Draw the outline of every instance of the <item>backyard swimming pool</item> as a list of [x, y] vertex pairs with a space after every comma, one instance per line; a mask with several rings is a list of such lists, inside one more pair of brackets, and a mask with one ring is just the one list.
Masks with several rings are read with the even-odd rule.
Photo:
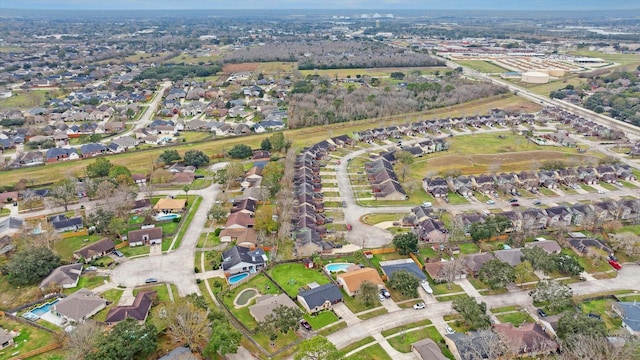
[[41, 305], [26, 313], [22, 315], [24, 317], [30, 320], [32, 320], [37, 319], [48, 312], [49, 312], [50, 308], [60, 300], [56, 299], [55, 301]]
[[236, 284], [246, 278], [249, 274], [249, 273], [244, 272], [246, 273], [242, 273], [236, 274], [228, 278], [228, 281], [230, 285]]
[[349, 267], [355, 265], [352, 263], [332, 263], [334, 264], [329, 264], [325, 266], [326, 270], [332, 273], [339, 272], [346, 272]]
[[160, 214], [156, 215], [156, 221], [158, 221], [171, 220], [176, 218], [180, 218], [182, 216], [179, 214], [175, 214], [171, 213], [169, 214]]

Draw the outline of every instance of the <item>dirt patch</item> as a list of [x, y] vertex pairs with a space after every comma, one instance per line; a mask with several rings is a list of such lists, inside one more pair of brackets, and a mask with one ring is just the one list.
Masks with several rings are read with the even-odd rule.
[[490, 169], [499, 172], [524, 171], [536, 170], [534, 165], [540, 165], [546, 161], [553, 160], [563, 160], [568, 165], [592, 163], [598, 160], [593, 157], [588, 155], [574, 154], [552, 151], [530, 151], [526, 152], [514, 152], [494, 154], [447, 155], [428, 160], [425, 165], [428, 171], [441, 174], [449, 171], [456, 170], [460, 171], [463, 175], [468, 175], [488, 173]]
[[225, 64], [223, 67], [223, 72], [228, 73], [246, 71], [254, 71], [258, 68], [259, 64], [260, 63], [241, 63], [237, 64]]

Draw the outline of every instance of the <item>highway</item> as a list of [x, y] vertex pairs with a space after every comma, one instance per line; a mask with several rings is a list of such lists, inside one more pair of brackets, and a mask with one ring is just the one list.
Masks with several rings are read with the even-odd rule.
[[600, 114], [594, 112], [577, 105], [560, 100], [555, 99], [551, 99], [545, 96], [534, 93], [525, 88], [516, 85], [512, 83], [477, 71], [459, 64], [455, 62], [438, 56], [433, 56], [445, 63], [448, 68], [462, 68], [464, 75], [474, 78], [488, 81], [497, 85], [505, 86], [516, 95], [544, 106], [557, 107], [581, 117], [608, 127], [617, 128], [624, 130], [630, 140], [635, 141], [640, 140], [640, 127]]

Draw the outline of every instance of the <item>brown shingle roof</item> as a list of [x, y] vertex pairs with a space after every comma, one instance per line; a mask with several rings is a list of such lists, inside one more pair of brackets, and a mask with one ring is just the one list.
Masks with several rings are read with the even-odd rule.
[[113, 323], [125, 320], [130, 317], [138, 321], [142, 321], [145, 320], [152, 304], [152, 298], [156, 295], [156, 291], [147, 291], [145, 292], [141, 292], [137, 294], [132, 305], [122, 306], [118, 306], [111, 308], [105, 320], [106, 323]]
[[114, 249], [115, 245], [110, 239], [102, 239], [102, 240], [86, 246], [74, 252], [74, 254], [79, 256], [85, 259], [88, 259], [97, 254], [108, 252]]

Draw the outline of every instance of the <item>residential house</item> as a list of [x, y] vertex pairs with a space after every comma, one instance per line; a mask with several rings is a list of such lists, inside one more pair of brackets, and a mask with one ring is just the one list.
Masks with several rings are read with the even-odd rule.
[[632, 335], [636, 335], [640, 334], [640, 303], [634, 302], [616, 302], [612, 304], [612, 308], [615, 313], [622, 319], [622, 324], [625, 329]]
[[590, 167], [579, 167], [577, 168], [576, 169], [576, 175], [579, 181], [587, 185], [594, 185], [598, 183], [598, 174], [596, 170], [594, 168]]
[[74, 252], [73, 255], [74, 258], [80, 260], [84, 260], [84, 262], [90, 262], [108, 254], [115, 250], [115, 246], [112, 240], [108, 239], [103, 239], [88, 245]]
[[539, 184], [537, 176], [532, 172], [521, 171], [523, 172], [518, 173], [517, 176], [518, 185], [524, 189], [528, 191], [535, 192], [538, 190], [538, 184]]
[[489, 194], [493, 192], [496, 186], [493, 177], [488, 175], [482, 174], [481, 175], [473, 176], [471, 178], [474, 186], [474, 190], [479, 191], [485, 194]]
[[181, 199], [164, 198], [160, 199], [152, 209], [159, 212], [168, 213], [183, 212], [186, 208], [186, 199]]
[[52, 224], [54, 231], [58, 232], [75, 231], [83, 228], [83, 224], [82, 217], [68, 218], [63, 214], [51, 217], [47, 220]]
[[134, 201], [132, 209], [129, 211], [138, 213], [144, 210], [151, 209], [151, 203], [150, 199], [140, 199]]
[[112, 140], [112, 143], [117, 145], [125, 151], [129, 149], [135, 148], [139, 143], [139, 141], [129, 136], [123, 136], [116, 139]]
[[562, 206], [557, 206], [551, 207], [545, 209], [548, 218], [547, 223], [547, 227], [560, 228], [566, 228], [570, 226], [572, 222], [573, 215], [571, 211], [568, 207]]
[[255, 198], [246, 198], [241, 200], [235, 200], [232, 205], [230, 213], [242, 212], [247, 213], [251, 215], [255, 214], [258, 202]]
[[138, 185], [146, 184], [147, 180], [147, 176], [143, 174], [132, 174], [131, 177], [134, 182]]
[[133, 230], [128, 232], [127, 239], [130, 247], [161, 244], [162, 242], [162, 236], [163, 234], [162, 227], [145, 227], [138, 230]]
[[310, 289], [303, 290], [298, 293], [297, 298], [298, 301], [307, 312], [312, 314], [324, 310], [328, 310], [332, 308], [332, 306], [343, 301], [342, 293], [338, 287], [332, 283], [318, 286], [314, 283]]
[[255, 224], [255, 218], [251, 214], [244, 212], [238, 212], [230, 214], [227, 218], [227, 222], [226, 220], [225, 228], [231, 229], [234, 228], [253, 228]]
[[49, 148], [45, 155], [47, 163], [61, 161], [70, 160], [74, 160], [79, 158], [76, 148]]
[[591, 238], [569, 238], [568, 241], [573, 251], [580, 256], [588, 254], [591, 249], [599, 250], [603, 251], [606, 255], [613, 254], [612, 249], [607, 246], [599, 240]]
[[332, 244], [323, 240], [320, 234], [315, 229], [307, 228], [302, 228], [295, 231], [295, 252], [297, 257], [306, 257], [325, 252], [329, 252], [334, 249]]
[[514, 248], [510, 249], [498, 250], [494, 251], [494, 256], [498, 259], [508, 264], [513, 267], [516, 266], [522, 262], [521, 257], [523, 256], [521, 248]]
[[525, 243], [525, 248], [531, 248], [538, 247], [544, 250], [547, 254], [551, 255], [552, 254], [560, 254], [560, 253], [562, 249], [555, 240], [537, 240], [539, 241], [529, 242]]
[[455, 358], [460, 360], [491, 359], [495, 359], [499, 357], [499, 350], [486, 344], [495, 344], [498, 340], [497, 336], [495, 333], [488, 331], [485, 332], [471, 331], [470, 332], [449, 334], [445, 335], [444, 338], [447, 348], [452, 352]]
[[458, 215], [458, 216], [463, 227], [463, 228], [465, 235], [469, 236], [469, 232], [472, 224], [477, 223], [484, 223], [486, 220], [486, 216], [478, 213], [470, 213], [468, 214], [462, 214]]
[[463, 260], [464, 264], [467, 269], [468, 274], [470, 274], [474, 277], [476, 277], [478, 273], [482, 266], [487, 262], [491, 260], [495, 260], [497, 258], [493, 254], [485, 252], [486, 253], [469, 254], [464, 256]]
[[67, 322], [78, 324], [83, 323], [101, 310], [105, 308], [108, 301], [96, 295], [90, 290], [84, 288], [60, 300], [51, 307], [51, 313], [64, 320]]
[[282, 293], [277, 295], [271, 294], [264, 295], [257, 298], [255, 304], [249, 307], [249, 311], [252, 317], [259, 323], [263, 322], [269, 315], [273, 314], [273, 310], [278, 307], [283, 306], [294, 309], [299, 309], [298, 305], [286, 294]]
[[419, 223], [414, 231], [417, 233], [419, 239], [423, 241], [430, 242], [441, 243], [446, 242], [449, 234], [448, 229], [445, 228], [443, 222], [429, 218], [427, 218]]
[[123, 306], [115, 306], [110, 309], [105, 319], [105, 323], [112, 324], [131, 318], [135, 320], [139, 323], [143, 323], [145, 322], [156, 295], [156, 291], [141, 291], [136, 295], [132, 304]]
[[254, 248], [257, 243], [257, 233], [255, 229], [251, 228], [225, 228], [220, 232], [219, 237], [221, 242], [225, 243], [234, 242], [237, 246], [241, 246], [249, 248]]
[[380, 287], [385, 285], [384, 284], [376, 269], [370, 268], [362, 268], [360, 269], [341, 273], [336, 276], [337, 282], [343, 286], [343, 290], [351, 297], [356, 296], [360, 291], [361, 283], [369, 282]]
[[447, 357], [444, 356], [439, 346], [430, 338], [427, 338], [414, 343], [411, 346], [412, 351], [417, 358], [423, 360], [447, 360]]
[[532, 229], [543, 229], [547, 227], [548, 218], [545, 211], [541, 209], [537, 208], [528, 208], [522, 212], [523, 229], [531, 230]]
[[103, 154], [107, 152], [107, 148], [103, 145], [99, 143], [87, 143], [89, 144], [84, 144], [80, 146], [80, 151], [81, 153], [83, 158], [85, 158], [97, 156]]
[[420, 267], [410, 258], [401, 259], [384, 261], [379, 263], [381, 269], [383, 273], [387, 278], [387, 279], [391, 277], [394, 272], [399, 271], [404, 271], [408, 272], [413, 275], [420, 280], [426, 280], [426, 276]]
[[[432, 262], [425, 262], [424, 269], [429, 275], [436, 283], [443, 283], [447, 281], [447, 277], [445, 273], [445, 265], [447, 261], [436, 261]], [[454, 280], [462, 279], [466, 278], [466, 270], [461, 267], [454, 276]]]
[[493, 330], [499, 337], [504, 345], [508, 347], [511, 352], [524, 356], [533, 357], [550, 354], [554, 354], [559, 349], [559, 345], [549, 336], [539, 324], [535, 323], [522, 323], [519, 327], [515, 327], [512, 323], [493, 324]]
[[43, 290], [50, 286], [59, 286], [65, 289], [69, 288], [73, 288], [77, 286], [79, 279], [83, 269], [83, 263], [75, 263], [72, 264], [60, 266], [53, 270], [46, 278], [42, 280], [39, 286]]
[[4, 329], [0, 328], [0, 350], [2, 350], [11, 346], [14, 345], [14, 338], [19, 335], [18, 334], [18, 333], [12, 331], [10, 332]]
[[611, 165], [604, 164], [596, 167], [596, 171], [598, 175], [599, 180], [607, 183], [611, 183], [616, 182], [618, 177], [617, 174], [616, 169]]
[[572, 214], [572, 224], [578, 226], [582, 225], [585, 219], [593, 214], [593, 209], [589, 205], [577, 203], [570, 206], [570, 210]]
[[465, 176], [459, 176], [454, 178], [452, 177], [447, 178], [447, 182], [450, 190], [464, 197], [469, 197], [473, 196], [473, 184], [471, 179]]
[[184, 346], [179, 346], [160, 358], [158, 360], [198, 360], [199, 358], [195, 355], [192, 352], [188, 347]]
[[264, 251], [260, 247], [253, 250], [248, 248], [239, 246], [235, 246], [224, 252], [222, 256], [223, 258], [222, 268], [225, 274], [232, 275], [237, 273], [246, 272], [253, 273], [259, 271], [265, 267], [267, 262], [267, 257]]
[[514, 173], [502, 173], [494, 176], [497, 187], [506, 193], [513, 194], [517, 194], [518, 179]]
[[579, 180], [577, 174], [576, 170], [573, 168], [568, 168], [564, 169], [560, 169], [556, 170], [557, 178], [559, 182], [567, 186], [572, 186], [578, 183]]
[[29, 151], [25, 153], [21, 152], [18, 152], [13, 160], [9, 162], [8, 167], [11, 168], [27, 167], [31, 166], [35, 166], [44, 164], [45, 160], [43, 153], [39, 151], [33, 150], [34, 151]]
[[522, 228], [522, 217], [520, 212], [518, 211], [506, 211], [499, 214], [497, 215], [502, 216], [503, 216], [507, 218], [509, 222], [509, 226], [504, 229], [505, 233], [509, 233], [515, 231], [520, 231]]
[[610, 200], [607, 200], [599, 202], [593, 204], [594, 216], [598, 221], [603, 222], [611, 221], [619, 219], [620, 213], [620, 207], [618, 203], [614, 201]]
[[436, 198], [442, 198], [447, 197], [448, 193], [448, 187], [447, 180], [440, 177], [434, 178], [423, 178], [423, 182], [422, 186], [425, 191], [430, 194]]
[[559, 185], [557, 177], [555, 172], [550, 170], [541, 170], [538, 172], [539, 186], [545, 187], [549, 189], [557, 189]]

